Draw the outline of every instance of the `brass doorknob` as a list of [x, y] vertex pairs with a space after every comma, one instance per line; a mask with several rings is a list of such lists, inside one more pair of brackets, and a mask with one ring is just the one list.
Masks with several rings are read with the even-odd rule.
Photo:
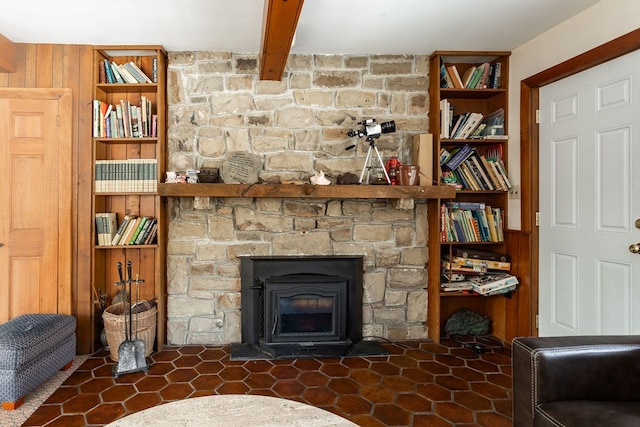
[[640, 243], [636, 243], [629, 246], [629, 251], [632, 253], [636, 254], [640, 253]]

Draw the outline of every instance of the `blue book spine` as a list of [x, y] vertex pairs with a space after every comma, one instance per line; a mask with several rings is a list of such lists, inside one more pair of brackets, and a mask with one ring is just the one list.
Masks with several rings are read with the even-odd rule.
[[472, 148], [466, 143], [461, 149], [453, 155], [445, 165], [446, 168], [453, 170], [457, 168], [472, 152]]

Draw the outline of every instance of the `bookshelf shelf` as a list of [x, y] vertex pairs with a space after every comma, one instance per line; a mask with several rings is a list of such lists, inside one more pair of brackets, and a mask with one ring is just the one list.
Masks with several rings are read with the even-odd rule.
[[95, 88], [106, 93], [121, 93], [141, 91], [142, 92], [154, 92], [160, 89], [158, 83], [142, 83], [138, 84], [120, 83], [105, 83], [103, 84], [97, 84]]
[[498, 95], [506, 93], [506, 89], [464, 89], [446, 88], [442, 88], [441, 91], [441, 96], [446, 97], [463, 97], [469, 99], [489, 99]]
[[[156, 342], [158, 350], [164, 345], [166, 337], [166, 243], [165, 204], [156, 189], [160, 176], [164, 176], [166, 159], [166, 53], [161, 46], [95, 46], [94, 50], [93, 157], [94, 166], [92, 204], [92, 214], [97, 217], [101, 213], [114, 214], [117, 229], [129, 218], [149, 218], [138, 226], [140, 231], [130, 235], [137, 244], [112, 244], [113, 226], [105, 227], [103, 222], [99, 231], [97, 218], [93, 233], [94, 244], [92, 252], [92, 285], [94, 289], [113, 297], [119, 288], [113, 285], [119, 281], [117, 263], [124, 265], [131, 260], [133, 273], [146, 281], [140, 288], [140, 299], [157, 298], [157, 321]], [[107, 74], [111, 71], [111, 79], [116, 76], [113, 66], [132, 64], [150, 79], [153, 83], [107, 83]], [[145, 234], [144, 226], [148, 222], [146, 233], [151, 236], [144, 245], [132, 236]], [[91, 339], [95, 349], [100, 345], [98, 328]], [[155, 237], [151, 220], [155, 219], [157, 223]], [[100, 325], [100, 319], [94, 319], [93, 325]], [[111, 106], [106, 115], [103, 106]]]
[[144, 137], [142, 138], [95, 138], [96, 142], [107, 144], [158, 144], [158, 137]]
[[94, 248], [96, 250], [118, 250], [141, 249], [148, 249], [157, 250], [159, 246], [156, 244], [151, 244], [147, 245], [119, 245], [105, 246], [95, 245]]
[[[428, 199], [428, 223], [429, 228], [428, 249], [429, 253], [428, 276], [428, 314], [427, 325], [430, 338], [438, 343], [444, 333], [445, 321], [463, 307], [492, 318], [492, 335], [507, 342], [513, 337], [508, 336], [509, 306], [516, 297], [509, 299], [499, 295], [484, 296], [474, 293], [441, 291], [441, 278], [444, 272], [441, 263], [444, 255], [451, 256], [463, 248], [475, 251], [488, 251], [506, 255], [508, 245], [506, 232], [503, 238], [495, 238], [495, 234], [486, 241], [468, 242], [449, 241], [444, 219], [448, 217], [443, 212], [442, 205], [451, 202], [482, 203], [501, 210], [503, 230], [507, 220], [508, 192], [507, 187], [497, 186], [494, 181], [489, 185], [479, 185], [480, 189], [471, 190], [466, 181], [474, 181], [482, 168], [488, 176], [488, 170], [482, 167], [482, 157], [489, 157], [489, 150], [497, 149], [501, 152], [503, 164], [506, 169], [508, 138], [504, 136], [496, 138], [453, 138], [455, 117], [462, 117], [466, 113], [480, 113], [483, 119], [502, 109], [502, 130], [506, 129], [508, 118], [508, 94], [509, 52], [437, 51], [430, 56], [430, 76], [442, 76], [446, 82], [448, 73], [441, 73], [442, 68], [449, 70], [455, 67], [462, 81], [462, 87], [442, 87], [445, 83], [436, 77], [431, 79], [429, 88], [430, 106], [430, 128], [434, 136], [434, 171], [440, 183], [443, 179], [443, 172], [440, 163], [441, 154], [446, 157], [446, 152], [454, 153], [470, 147], [477, 156], [476, 167], [469, 165], [464, 174], [472, 174], [471, 180], [460, 172], [447, 172], [448, 179], [453, 174], [465, 189], [457, 189], [455, 199]], [[497, 68], [502, 72], [499, 79], [487, 78], [485, 88], [466, 88], [464, 75], [469, 76], [484, 64], [490, 64], [489, 77]], [[446, 114], [442, 113], [443, 107], [447, 109]]]

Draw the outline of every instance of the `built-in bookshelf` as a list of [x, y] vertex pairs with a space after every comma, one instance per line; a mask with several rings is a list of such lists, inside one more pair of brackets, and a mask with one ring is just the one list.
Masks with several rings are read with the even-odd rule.
[[[94, 292], [114, 296], [119, 289], [114, 284], [120, 281], [117, 268], [118, 261], [124, 265], [132, 261], [132, 274], [145, 282], [140, 287], [140, 300], [156, 298], [158, 311], [156, 341], [159, 349], [164, 344], [166, 333], [166, 239], [164, 202], [157, 192], [159, 178], [165, 174], [166, 126], [166, 53], [161, 46], [95, 46], [94, 51], [94, 99], [92, 104], [93, 160], [93, 213], [95, 220], [92, 259], [92, 284]], [[99, 331], [97, 327], [93, 341], [97, 344]], [[100, 325], [99, 319], [95, 319], [94, 325]]]
[[[507, 249], [505, 227], [507, 223], [509, 179], [507, 162], [508, 138], [506, 132], [508, 120], [508, 88], [509, 52], [436, 51], [430, 56], [430, 128], [434, 138], [434, 174], [439, 183], [456, 188], [455, 199], [432, 199], [428, 201], [429, 241], [428, 288], [428, 329], [430, 338], [439, 341], [443, 335], [447, 319], [463, 308], [475, 311], [492, 320], [491, 335], [508, 342], [508, 307], [517, 291], [517, 277], [509, 278], [510, 259]], [[490, 285], [486, 273], [495, 274], [496, 284]], [[503, 263], [500, 269], [490, 270], [499, 262]], [[484, 276], [481, 280], [468, 280], [477, 275]], [[482, 256], [485, 262], [476, 262]], [[499, 289], [497, 280], [501, 280]]]

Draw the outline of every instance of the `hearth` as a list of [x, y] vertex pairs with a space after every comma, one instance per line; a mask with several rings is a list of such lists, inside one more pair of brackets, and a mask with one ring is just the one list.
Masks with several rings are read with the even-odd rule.
[[242, 342], [232, 345], [232, 358], [243, 359], [260, 357], [277, 358], [304, 357], [331, 357], [355, 354], [384, 354], [384, 350], [375, 342], [362, 340], [363, 261], [361, 256], [298, 257], [241, 257], [241, 299]]

